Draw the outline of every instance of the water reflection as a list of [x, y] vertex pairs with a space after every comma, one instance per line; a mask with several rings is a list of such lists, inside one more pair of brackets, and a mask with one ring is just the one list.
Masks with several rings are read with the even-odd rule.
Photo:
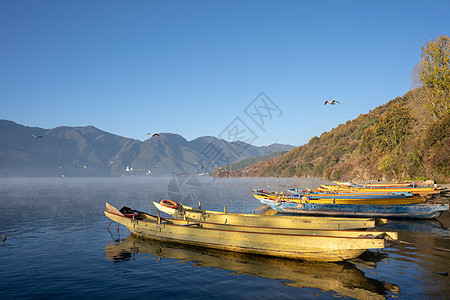
[[[177, 259], [178, 264], [180, 261], [195, 267], [219, 268], [232, 271], [234, 275], [249, 275], [280, 280], [287, 286], [302, 288], [314, 288], [326, 292], [336, 293], [337, 295], [361, 299], [382, 299], [399, 295], [400, 291], [397, 285], [387, 283], [374, 279], [366, 277], [364, 273], [353, 264], [348, 262], [331, 263], [321, 262], [307, 262], [273, 258], [209, 249], [190, 247], [168, 243], [142, 239], [131, 234], [121, 241], [109, 242], [105, 247], [106, 259], [115, 262], [127, 261], [133, 258], [139, 258], [139, 254], [149, 254], [157, 258]], [[360, 257], [357, 263], [369, 267], [373, 267], [379, 261], [385, 258], [386, 254], [366, 252], [366, 254]]]
[[389, 229], [390, 230], [401, 230], [417, 232], [430, 233], [441, 235], [447, 235], [449, 231], [440, 221], [435, 219], [427, 220], [420, 220], [398, 219], [389, 219], [387, 224], [379, 227], [380, 229], [385, 230]]

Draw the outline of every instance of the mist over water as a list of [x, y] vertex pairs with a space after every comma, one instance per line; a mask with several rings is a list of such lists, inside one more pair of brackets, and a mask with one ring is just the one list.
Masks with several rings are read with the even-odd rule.
[[399, 238], [418, 245], [393, 244], [379, 252], [371, 252], [351, 261], [342, 263], [315, 263], [286, 260], [191, 248], [142, 240], [132, 236], [126, 228], [113, 223], [107, 231], [110, 220], [103, 215], [106, 201], [118, 208], [126, 206], [156, 214], [152, 201], [158, 202], [164, 199], [182, 200], [186, 204], [212, 210], [223, 210], [225, 205], [228, 212], [251, 213], [262, 205], [250, 193], [253, 188], [279, 191], [291, 188], [313, 188], [328, 182], [318, 178], [304, 179], [293, 178], [285, 179], [262, 178], [216, 179], [210, 177], [182, 174], [172, 177], [98, 178], [0, 178], [0, 235], [6, 235], [6, 241], [0, 243], [0, 298], [99, 297], [128, 298], [145, 295], [151, 298], [165, 297], [181, 299], [242, 298], [272, 299], [277, 298], [308, 299], [344, 297], [351, 298], [384, 298], [388, 297], [444, 299], [450, 292], [449, 277], [440, 274], [450, 271], [449, 253], [420, 245], [450, 249], [450, 233], [438, 220], [422, 221], [398, 220], [390, 222], [384, 230], [399, 231]]

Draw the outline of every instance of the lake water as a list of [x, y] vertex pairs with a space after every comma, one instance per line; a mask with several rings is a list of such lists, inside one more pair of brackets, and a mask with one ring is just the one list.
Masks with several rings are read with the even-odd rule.
[[107, 229], [110, 222], [103, 214], [106, 201], [118, 208], [126, 206], [156, 214], [157, 210], [151, 202], [169, 198], [197, 207], [199, 201], [203, 209], [222, 210], [225, 205], [230, 212], [253, 212], [262, 206], [251, 194], [252, 187], [280, 191], [291, 187], [314, 188], [326, 182], [320, 179], [213, 179], [209, 177], [178, 176], [171, 178], [0, 178], [0, 235], [6, 235], [6, 240], [0, 243], [0, 299], [30, 298], [100, 298], [131, 299], [135, 297], [177, 299], [332, 299], [338, 298], [373, 299], [395, 298], [404, 299], [450, 299], [450, 252], [443, 250], [450, 249], [450, 232], [440, 220], [421, 221], [395, 220], [379, 228], [398, 231], [400, 240], [408, 243], [393, 243], [381, 251], [369, 251], [356, 259], [339, 263], [320, 263], [296, 261], [185, 247], [143, 240], [135, 237], [125, 228], [114, 223]]

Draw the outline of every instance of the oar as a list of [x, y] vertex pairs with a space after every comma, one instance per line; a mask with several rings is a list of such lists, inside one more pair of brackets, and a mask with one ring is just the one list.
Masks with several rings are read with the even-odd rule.
[[106, 202], [106, 210], [110, 213], [116, 214], [121, 216], [125, 216], [122, 213], [113, 206]]

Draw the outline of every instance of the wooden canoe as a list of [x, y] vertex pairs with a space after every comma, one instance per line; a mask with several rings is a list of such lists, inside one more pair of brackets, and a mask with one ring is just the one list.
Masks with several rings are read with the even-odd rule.
[[389, 187], [412, 187], [413, 182], [349, 182], [333, 181], [333, 183], [337, 184], [337, 185], [349, 187], [353, 186], [366, 187], [382, 187], [380, 188]]
[[432, 187], [428, 186], [424, 187], [344, 187], [336, 185], [322, 185], [317, 189], [321, 191], [345, 192], [411, 192], [416, 195], [437, 195], [442, 191], [437, 187]]
[[364, 199], [387, 198], [404, 198], [413, 197], [413, 192], [375, 192], [367, 191], [363, 192], [341, 191], [336, 191], [302, 190], [291, 188], [288, 193], [280, 192], [276, 192], [256, 189], [252, 189], [254, 193], [266, 195], [271, 196], [281, 196], [291, 198], [296, 198], [304, 196], [310, 197], [323, 198], [336, 198], [359, 199]]
[[355, 195], [327, 194], [307, 193], [290, 195], [286, 194], [279, 194], [259, 192], [252, 193], [255, 198], [268, 198], [277, 201], [291, 201], [299, 203], [335, 204], [357, 204], [370, 205], [393, 204], [399, 205], [425, 203], [426, 202], [426, 198], [419, 197], [407, 196], [403, 194], [377, 195]]
[[[305, 261], [290, 260], [253, 255], [244, 255], [240, 253], [203, 248], [199, 248], [176, 244], [144, 239], [131, 234], [119, 242], [110, 242], [105, 245], [106, 259], [115, 262], [129, 260], [131, 256], [151, 259], [156, 258], [161, 259], [165, 258], [174, 263], [181, 263], [198, 267], [217, 268], [227, 270], [237, 274], [242, 274], [272, 279], [281, 280], [284, 285], [297, 288], [314, 288], [326, 292], [331, 292], [333, 296], [348, 297], [355, 299], [374, 299], [385, 300], [387, 295], [394, 296], [400, 294], [400, 288], [395, 285], [367, 277], [356, 265], [350, 262], [333, 263], [329, 262]], [[378, 261], [386, 258], [387, 254], [376, 252], [367, 252], [367, 258]], [[359, 260], [358, 264], [363, 264], [363, 271], [369, 264]]]
[[385, 247], [385, 239], [397, 239], [397, 233], [393, 232], [357, 231], [341, 231], [285, 229], [261, 227], [242, 226], [184, 220], [168, 219], [138, 211], [132, 211], [138, 213], [137, 217], [126, 217], [110, 211], [104, 211], [105, 215], [112, 220], [127, 227], [133, 233], [139, 236], [156, 240], [179, 243], [189, 245], [217, 249], [237, 252], [271, 256], [293, 259], [320, 261], [339, 261], [351, 259], [357, 257], [369, 249], [381, 249]]
[[[291, 188], [287, 191], [292, 195], [303, 195], [305, 194], [331, 196], [329, 195], [347, 196], [352, 197], [350, 196], [358, 197], [363, 196], [376, 197], [374, 196], [388, 197], [393, 196], [410, 197], [414, 196], [412, 192], [400, 192], [380, 191], [376, 192], [372, 191], [363, 191], [365, 192], [359, 191], [360, 192], [344, 190], [331, 191], [323, 189], [322, 190], [314, 189], [302, 190]], [[263, 191], [261, 190], [255, 190], [258, 191]], [[262, 192], [267, 192], [266, 190]]]
[[431, 219], [439, 217], [443, 212], [449, 210], [449, 204], [420, 204], [398, 205], [372, 205], [350, 204], [327, 204], [305, 203], [297, 203], [290, 201], [277, 201], [267, 198], [259, 198], [260, 202], [268, 205], [273, 209], [278, 212], [293, 214], [294, 213], [309, 215], [341, 216], [346, 217], [368, 217], [391, 218], [403, 218], [426, 219]]
[[212, 211], [193, 208], [179, 203], [177, 208], [171, 208], [156, 202], [152, 202], [159, 210], [172, 216], [176, 219], [190, 220], [224, 224], [253, 226], [266, 227], [291, 228], [306, 229], [317, 229], [340, 230], [373, 228], [376, 225], [386, 224], [387, 219], [363, 218], [320, 217], [308, 216], [289, 216], [244, 214], [236, 213]]

